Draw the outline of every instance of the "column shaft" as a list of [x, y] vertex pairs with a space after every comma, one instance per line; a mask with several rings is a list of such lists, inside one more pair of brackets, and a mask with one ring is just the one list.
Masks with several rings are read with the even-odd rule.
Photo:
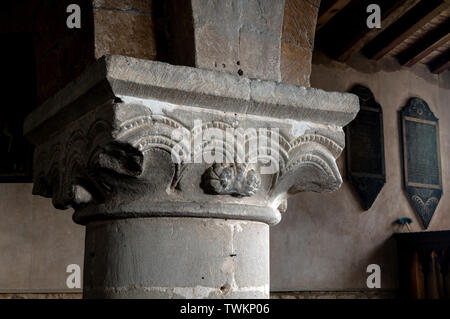
[[136, 218], [112, 220], [88, 223], [86, 230], [86, 239], [84, 285], [84, 298], [269, 298], [269, 226], [265, 223], [246, 221], [203, 218], [176, 218], [156, 217], [154, 218]]

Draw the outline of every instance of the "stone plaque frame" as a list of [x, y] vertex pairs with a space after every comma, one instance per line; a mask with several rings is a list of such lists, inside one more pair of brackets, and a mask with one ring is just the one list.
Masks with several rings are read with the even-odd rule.
[[406, 105], [401, 111], [401, 132], [402, 145], [404, 186], [408, 197], [413, 207], [416, 211], [426, 229], [431, 221], [432, 217], [442, 195], [442, 178], [440, 152], [439, 131], [439, 120], [435, 116], [425, 101], [419, 98], [410, 98]]
[[[364, 210], [368, 210], [373, 204], [386, 181], [385, 170], [384, 140], [383, 123], [383, 114], [381, 106], [375, 99], [369, 88], [361, 85], [356, 85], [349, 91], [359, 97], [360, 107], [360, 111], [356, 117], [346, 128], [346, 155], [347, 177], [359, 196]], [[366, 124], [370, 121], [370, 126]], [[361, 147], [362, 140], [364, 145]]]

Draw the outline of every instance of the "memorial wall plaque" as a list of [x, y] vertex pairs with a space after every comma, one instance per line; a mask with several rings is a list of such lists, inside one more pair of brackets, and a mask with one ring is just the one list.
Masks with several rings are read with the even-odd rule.
[[439, 140], [439, 129], [438, 120], [431, 111], [425, 101], [419, 98], [411, 98], [406, 105], [401, 111], [401, 128], [403, 159], [404, 179], [405, 188], [409, 199], [420, 218], [425, 228], [427, 228], [431, 220], [442, 194], [441, 165], [440, 161]]
[[372, 92], [365, 86], [357, 85], [350, 91], [359, 97], [360, 106], [360, 110], [356, 117], [346, 128], [347, 178], [354, 187], [360, 198], [364, 209], [368, 210], [372, 205], [385, 183], [385, 168], [383, 122], [382, 108], [375, 100]]

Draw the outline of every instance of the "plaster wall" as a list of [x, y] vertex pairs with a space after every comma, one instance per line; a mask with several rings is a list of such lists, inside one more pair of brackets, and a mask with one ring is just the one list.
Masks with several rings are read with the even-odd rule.
[[0, 184], [0, 293], [27, 292], [73, 292], [66, 285], [67, 274], [66, 266], [70, 264], [78, 264], [82, 268], [83, 264], [84, 242], [84, 227], [73, 223], [71, 219], [72, 211], [59, 211], [54, 209], [49, 199], [31, 195], [32, 183], [25, 184]]
[[345, 177], [345, 149], [337, 162], [344, 181], [342, 187], [337, 192], [326, 194], [302, 193], [290, 198], [287, 211], [278, 225], [271, 228], [271, 291], [297, 291], [326, 290], [333, 291], [367, 289], [366, 282], [367, 277], [366, 268], [369, 264], [378, 264], [381, 268], [381, 289], [396, 289], [397, 279], [395, 242], [391, 237], [394, 232], [399, 230], [392, 223], [400, 217], [409, 217], [413, 219], [412, 231], [424, 231], [403, 189], [398, 111], [406, 104], [408, 98], [416, 96], [425, 100], [435, 115], [439, 118], [443, 189], [444, 193], [427, 230], [439, 230], [450, 229], [450, 196], [448, 192], [450, 176], [450, 71], [439, 75], [432, 75], [423, 64], [417, 65], [412, 68], [401, 67], [394, 59], [386, 58], [380, 62], [374, 62], [358, 56], [354, 57], [346, 64], [330, 60], [319, 52], [314, 54], [310, 86], [330, 91], [348, 91], [354, 84], [361, 84], [370, 88], [383, 109], [386, 174], [387, 181], [370, 210], [364, 211], [355, 192]]

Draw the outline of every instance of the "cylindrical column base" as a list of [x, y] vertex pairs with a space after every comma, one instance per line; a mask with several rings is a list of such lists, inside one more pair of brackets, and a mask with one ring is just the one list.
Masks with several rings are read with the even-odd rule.
[[202, 218], [178, 218], [154, 217], [123, 219], [93, 222], [86, 225], [85, 263], [84, 270], [84, 298], [269, 298], [269, 225], [260, 222]]

